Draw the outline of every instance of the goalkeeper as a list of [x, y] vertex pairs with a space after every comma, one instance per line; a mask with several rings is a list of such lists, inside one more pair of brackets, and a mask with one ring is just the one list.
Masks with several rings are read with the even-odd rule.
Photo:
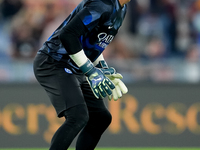
[[66, 150], [80, 131], [80, 133], [76, 143], [76, 150], [93, 150], [99, 142], [101, 136], [111, 122], [111, 116], [104, 103], [103, 98], [108, 96], [110, 100], [112, 97], [116, 100], [122, 96], [122, 93], [127, 93], [127, 88], [120, 79], [122, 78], [121, 74], [115, 72], [114, 68], [109, 68], [104, 59], [102, 53], [106, 47], [113, 39], [117, 33], [124, 19], [126, 13], [127, 5], [125, 4], [131, 0], [83, 0], [53, 33], [38, 51], [34, 61], [34, 72], [38, 82], [42, 85], [50, 99], [57, 113], [58, 117], [65, 117], [66, 119], [62, 125], [55, 133], [51, 141], [50, 150]]

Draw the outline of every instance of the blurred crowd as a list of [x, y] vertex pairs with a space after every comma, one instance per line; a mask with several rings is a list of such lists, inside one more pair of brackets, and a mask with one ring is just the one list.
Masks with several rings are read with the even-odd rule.
[[[110, 60], [117, 59], [123, 62], [123, 60], [131, 60], [136, 61], [141, 60], [145, 63], [151, 61], [159, 61], [162, 65], [163, 61], [172, 60], [182, 60], [198, 64], [200, 56], [200, 0], [132, 0], [128, 5], [128, 11], [124, 23], [115, 39], [107, 48], [108, 50], [104, 51], [104, 58]], [[81, 0], [11, 0], [0, 0], [0, 59], [2, 58], [20, 60], [32, 60], [36, 53], [43, 43], [76, 6]], [[173, 73], [169, 71], [169, 66], [165, 71], [161, 66], [161, 72], [157, 77], [166, 75], [169, 80]], [[198, 69], [195, 70], [199, 73], [197, 78], [200, 78], [200, 74]], [[142, 76], [141, 69], [138, 76]], [[196, 68], [200, 68], [197, 64]]]
[[128, 16], [126, 19], [128, 25], [126, 27], [127, 30], [122, 38], [124, 38], [131, 54], [126, 55], [128, 56], [150, 60], [153, 59], [172, 58], [176, 57], [181, 58], [192, 59], [196, 62], [200, 56], [198, 51], [199, 47], [200, 17], [200, 1], [198, 0], [141, 0], [133, 0], [129, 3]]
[[[16, 58], [25, 59], [29, 58], [33, 58], [38, 49], [41, 45], [47, 38], [63, 20], [75, 7], [77, 3], [66, 0], [33, 0], [35, 1], [29, 0], [1, 0], [0, 7], [0, 21], [2, 24], [0, 31], [8, 34], [8, 41], [10, 45], [8, 49], [4, 49], [4, 51], [8, 50], [11, 57]], [[1, 38], [5, 38], [2, 35]]]

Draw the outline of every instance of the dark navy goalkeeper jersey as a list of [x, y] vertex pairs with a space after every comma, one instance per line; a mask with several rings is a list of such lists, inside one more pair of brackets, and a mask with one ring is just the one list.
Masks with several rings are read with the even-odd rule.
[[54, 32], [48, 39], [40, 50], [49, 55], [53, 58], [58, 61], [64, 61], [70, 63], [71, 66], [76, 68], [76, 65], [73, 64], [72, 61], [68, 55], [67, 49], [64, 48], [59, 38], [60, 31], [72, 20], [74, 16], [78, 14], [83, 23], [89, 31], [87, 33], [79, 37], [80, 42], [85, 53], [88, 58], [93, 62], [94, 62], [107, 46], [113, 39], [117, 33], [124, 19], [126, 12], [127, 7], [125, 4], [122, 8], [118, 0], [83, 0], [72, 12], [66, 19]]

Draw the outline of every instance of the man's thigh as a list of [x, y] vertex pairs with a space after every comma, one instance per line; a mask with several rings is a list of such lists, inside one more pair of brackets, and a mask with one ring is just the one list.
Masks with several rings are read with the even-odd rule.
[[36, 56], [36, 58], [34, 62], [34, 69], [36, 77], [39, 83], [42, 85], [50, 99], [52, 104], [56, 110], [57, 113], [59, 117], [62, 117], [65, 110], [76, 105], [83, 104], [85, 103], [83, 95], [81, 90], [80, 83], [76, 76], [72, 72], [68, 71], [71, 69], [69, 67], [65, 66], [64, 68], [62, 64], [60, 68], [58, 63], [59, 62], [57, 62], [48, 56], [43, 56], [44, 54], [41, 56]]

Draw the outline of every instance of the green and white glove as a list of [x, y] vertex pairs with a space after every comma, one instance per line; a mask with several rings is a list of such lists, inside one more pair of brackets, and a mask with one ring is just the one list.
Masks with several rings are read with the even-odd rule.
[[99, 98], [101, 96], [103, 98], [107, 96], [113, 95], [112, 94], [112, 89], [116, 88], [115, 87], [115, 86], [109, 78], [105, 76], [101, 70], [101, 69], [94, 67], [92, 63], [88, 60], [84, 65], [80, 67], [80, 69], [86, 76], [86, 78], [96, 98]]
[[104, 60], [101, 60], [97, 66], [97, 67], [101, 69], [105, 76], [107, 77], [114, 83], [115, 87], [112, 91], [112, 95], [109, 95], [108, 97], [110, 101], [112, 98], [112, 96], [115, 101], [122, 97], [122, 94], [126, 94], [128, 92], [128, 88], [126, 86], [121, 80], [123, 77], [120, 73], [116, 73], [116, 70], [112, 67], [108, 68], [108, 66]]
[[109, 78], [105, 76], [101, 70], [99, 68], [95, 67], [94, 66], [92, 62], [87, 58], [83, 50], [80, 51], [74, 54], [70, 55], [69, 55], [72, 60], [76, 63], [79, 68], [85, 75], [88, 82], [90, 86], [92, 91], [96, 98], [100, 98], [100, 97], [104, 98], [104, 97], [112, 95], [112, 89], [116, 88], [115, 87], [115, 86]]

